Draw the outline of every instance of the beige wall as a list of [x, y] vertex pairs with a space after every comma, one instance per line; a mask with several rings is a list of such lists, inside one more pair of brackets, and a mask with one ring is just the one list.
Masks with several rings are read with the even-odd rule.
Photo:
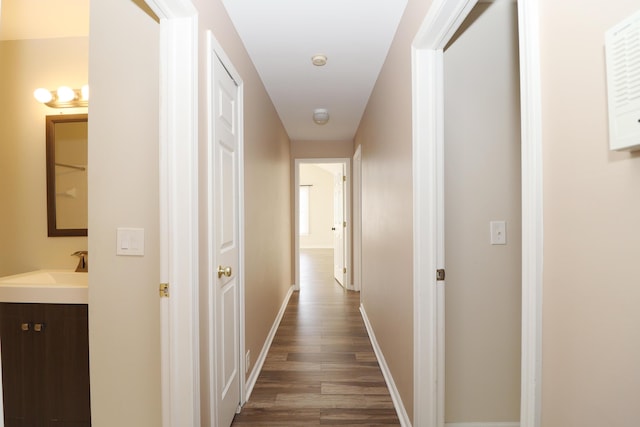
[[[636, 226], [640, 211], [636, 185], [640, 180], [640, 155], [607, 151], [603, 31], [637, 9], [637, 0], [590, 1], [541, 0], [545, 225], [543, 359], [543, 426], [635, 426], [638, 418], [640, 341], [638, 335], [640, 291], [635, 263], [640, 235]], [[157, 25], [130, 2], [92, 2], [91, 52], [92, 122], [90, 129], [90, 248], [93, 260], [90, 287], [93, 412], [95, 426], [159, 426], [159, 380], [157, 288], [157, 255], [151, 249], [144, 258], [115, 259], [113, 252], [115, 226], [125, 224], [146, 227], [149, 247], [157, 247], [157, 171], [151, 159], [157, 156]], [[412, 339], [411, 118], [411, 69], [410, 44], [431, 2], [411, 0], [364, 115], [355, 143], [363, 144], [363, 294], [365, 306], [408, 413], [412, 414]], [[196, 4], [201, 12], [200, 47], [204, 48], [204, 29], [211, 27], [246, 82], [247, 212], [261, 211], [247, 218], [247, 341], [249, 348], [259, 348], [291, 279], [289, 257], [291, 226], [289, 149], [287, 139], [267, 96], [219, 1], [201, 1]], [[113, 89], [120, 83], [131, 90], [136, 104], [122, 104]], [[385, 265], [394, 265], [396, 273], [391, 277]], [[119, 22], [117, 32], [109, 22]], [[146, 168], [134, 173], [142, 162]]]
[[[411, 43], [431, 3], [423, 0], [409, 0], [398, 30], [359, 127], [354, 144], [362, 145], [362, 300], [409, 416], [413, 415], [413, 278], [412, 247], [413, 243], [412, 214], [412, 144]], [[393, 266], [392, 272], [388, 266]]]
[[[640, 291], [635, 259], [639, 251], [640, 233], [636, 225], [640, 212], [637, 185], [640, 180], [640, 155], [608, 152], [605, 71], [603, 46], [604, 31], [638, 9], [636, 0], [590, 1], [567, 0], [563, 2], [540, 0], [544, 178], [544, 263], [542, 421], [544, 427], [570, 425], [593, 426], [635, 426], [640, 413], [634, 399], [640, 392], [640, 371], [636, 368], [640, 355], [640, 340], [638, 335]], [[363, 144], [363, 295], [366, 307], [408, 412], [412, 411], [411, 326], [411, 251], [410, 208], [411, 120], [410, 43], [431, 2], [410, 0], [395, 40], [362, 121], [356, 141]], [[392, 286], [382, 266], [390, 264], [397, 267]]]
[[640, 197], [640, 154], [608, 151], [607, 104], [603, 32], [639, 9], [636, 0], [597, 1], [593, 0], [541, 0], [541, 35], [544, 185], [544, 245], [542, 427], [571, 426], [637, 426], [640, 413], [637, 398], [640, 394], [640, 309], [640, 275], [637, 266], [640, 249]]
[[31, 94], [38, 87], [53, 89], [63, 84], [79, 88], [88, 81], [88, 38], [42, 39], [15, 41], [0, 41], [0, 92], [4, 100], [0, 105], [0, 213], [0, 277], [43, 268], [74, 269], [78, 259], [69, 255], [78, 250], [87, 249], [87, 237], [47, 237], [46, 171], [45, 164], [45, 115], [85, 113], [88, 109], [52, 109], [37, 102]]
[[[520, 418], [521, 267], [520, 115], [519, 109], [517, 7], [513, 1], [477, 4], [444, 54], [445, 133], [445, 256], [447, 279], [445, 289], [446, 340], [445, 353], [445, 422], [517, 422]], [[490, 245], [489, 222], [502, 219], [507, 225], [507, 245]]]
[[291, 142], [291, 159], [318, 158], [351, 158], [354, 153], [354, 148], [353, 141], [302, 141], [296, 140]]
[[[158, 168], [159, 110], [158, 106], [159, 74], [159, 25], [132, 2], [92, 1], [91, 5], [89, 70], [91, 90], [89, 133], [89, 242], [90, 261], [89, 282], [89, 313], [92, 425], [97, 427], [120, 426], [154, 427], [161, 426], [159, 296], [159, 179]], [[145, 255], [141, 257], [115, 256], [117, 227], [137, 227], [145, 229]]]
[[[90, 315], [93, 423], [97, 426], [159, 426], [160, 422], [159, 310], [157, 293], [159, 265], [158, 254], [158, 67], [159, 25], [132, 2], [91, 2], [91, 48], [92, 120], [90, 126], [90, 160], [99, 165], [90, 170], [90, 229], [90, 249], [93, 254], [92, 272], [90, 276]], [[244, 81], [245, 130], [245, 224], [246, 346], [251, 352], [253, 365], [292, 281], [290, 252], [291, 226], [289, 141], [272, 104], [220, 1], [199, 1], [194, 3], [199, 12], [199, 136], [201, 153], [205, 147], [207, 135], [206, 86], [206, 31], [210, 28]], [[145, 227], [147, 253], [144, 258], [114, 257], [115, 229], [119, 226]], [[122, 103], [121, 92], [130, 94], [136, 103]], [[201, 252], [201, 265], [206, 264], [208, 254]], [[113, 31], [113, 22], [118, 22], [118, 31]]]
[[[290, 141], [257, 72], [220, 1], [201, 0], [193, 1], [199, 12], [200, 78], [199, 87], [206, 88], [206, 31], [211, 30], [243, 80], [244, 85], [245, 229], [245, 305], [246, 350], [251, 354], [249, 373], [253, 367], [277, 314], [292, 283], [291, 249], [292, 227], [291, 204]], [[199, 129], [200, 127], [201, 154], [205, 147], [207, 131], [206, 91], [201, 89]], [[201, 254], [201, 265], [206, 265], [206, 254]], [[205, 235], [203, 227], [200, 234]]]
[[333, 176], [329, 171], [314, 164], [299, 164], [299, 182], [300, 186], [307, 185], [309, 189], [309, 234], [299, 236], [299, 242], [300, 248], [329, 248], [333, 249], [333, 244], [334, 234], [332, 230], [334, 219], [334, 201], [333, 197], [334, 189], [334, 181]]

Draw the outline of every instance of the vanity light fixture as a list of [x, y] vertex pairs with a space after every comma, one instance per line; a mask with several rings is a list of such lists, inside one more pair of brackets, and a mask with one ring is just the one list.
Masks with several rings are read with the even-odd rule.
[[313, 115], [313, 120], [316, 124], [321, 125], [322, 125], [326, 124], [329, 120], [329, 113], [327, 109], [323, 108], [318, 108], [314, 110]]
[[75, 89], [65, 86], [60, 86], [56, 91], [51, 91], [43, 88], [39, 88], [34, 91], [34, 96], [36, 100], [52, 108], [67, 108], [88, 107], [89, 90], [88, 85], [84, 85], [81, 89]]

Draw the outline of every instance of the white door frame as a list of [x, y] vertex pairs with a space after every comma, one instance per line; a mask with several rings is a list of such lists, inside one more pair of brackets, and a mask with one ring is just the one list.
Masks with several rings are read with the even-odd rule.
[[[355, 291], [361, 291], [362, 287], [362, 260], [361, 256], [362, 250], [361, 244], [362, 240], [362, 201], [361, 193], [362, 185], [362, 150], [361, 145], [357, 145], [353, 158], [352, 189], [352, 220], [353, 240], [352, 244], [353, 250], [353, 287]], [[361, 293], [361, 302], [363, 302], [362, 297]]]
[[198, 279], [198, 162], [197, 116], [198, 112], [197, 73], [198, 44], [197, 33], [197, 12], [190, 0], [144, 0], [160, 19], [160, 162], [159, 166], [160, 182], [160, 282], [169, 284], [169, 298], [160, 298], [161, 368], [162, 427], [195, 426], [200, 424], [200, 409], [198, 303], [197, 287]]
[[[412, 44], [413, 134], [414, 318], [414, 425], [429, 427], [442, 427], [444, 423], [444, 287], [435, 280], [435, 270], [443, 267], [443, 251], [438, 249], [444, 239], [443, 221], [443, 155], [444, 133], [443, 49], [467, 16], [478, 0], [435, 0]], [[542, 181], [541, 104], [538, 13], [538, 0], [518, 0], [518, 14], [520, 65], [522, 167], [522, 294], [521, 427], [538, 427], [540, 422], [541, 385], [542, 279]]]
[[[143, 0], [160, 19], [160, 165], [160, 282], [169, 284], [169, 298], [160, 299], [162, 427], [200, 426], [201, 410], [200, 367], [198, 274], [199, 270], [198, 179], [198, 30], [197, 11], [190, 0]], [[241, 323], [241, 355], [244, 344], [244, 327]], [[243, 315], [244, 294], [241, 286], [241, 319]], [[244, 400], [244, 380], [241, 384], [241, 404]], [[241, 196], [240, 205], [241, 222], [244, 216]], [[240, 264], [243, 271], [243, 251], [240, 252]], [[244, 227], [240, 222], [240, 239]], [[245, 363], [241, 356], [241, 367]], [[244, 173], [240, 170], [240, 180]]]
[[307, 158], [303, 159], [294, 159], [294, 216], [295, 217], [294, 234], [295, 281], [293, 290], [300, 290], [300, 275], [299, 254], [300, 250], [299, 227], [299, 198], [298, 193], [300, 173], [300, 164], [332, 163], [345, 165], [346, 184], [345, 187], [345, 219], [347, 223], [345, 230], [345, 265], [347, 269], [346, 278], [345, 289], [353, 289], [353, 285], [349, 283], [348, 277], [351, 277], [351, 254], [352, 250], [351, 233], [352, 228], [351, 207], [351, 191], [350, 187], [351, 179], [351, 171], [350, 158]]

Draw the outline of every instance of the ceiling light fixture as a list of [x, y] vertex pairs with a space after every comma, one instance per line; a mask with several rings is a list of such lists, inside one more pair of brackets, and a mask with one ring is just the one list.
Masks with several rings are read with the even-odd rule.
[[87, 107], [88, 105], [89, 90], [88, 85], [84, 85], [81, 89], [75, 89], [65, 86], [60, 86], [56, 91], [51, 91], [43, 88], [39, 88], [34, 91], [34, 96], [36, 100], [52, 108], [70, 108]]
[[313, 120], [316, 124], [321, 125], [322, 125], [326, 124], [329, 120], [329, 113], [327, 109], [323, 108], [318, 108], [314, 110], [313, 115]]
[[312, 57], [312, 61], [313, 65], [318, 66], [322, 66], [326, 65], [327, 61], [327, 57], [325, 55], [321, 54], [317, 54]]

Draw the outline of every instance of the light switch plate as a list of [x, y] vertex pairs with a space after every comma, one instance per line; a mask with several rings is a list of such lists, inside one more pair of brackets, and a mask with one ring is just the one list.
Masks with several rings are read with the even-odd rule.
[[506, 245], [506, 221], [490, 221], [490, 241], [491, 245]]
[[123, 256], [144, 256], [144, 229], [140, 228], [117, 228], [117, 246], [116, 255]]

